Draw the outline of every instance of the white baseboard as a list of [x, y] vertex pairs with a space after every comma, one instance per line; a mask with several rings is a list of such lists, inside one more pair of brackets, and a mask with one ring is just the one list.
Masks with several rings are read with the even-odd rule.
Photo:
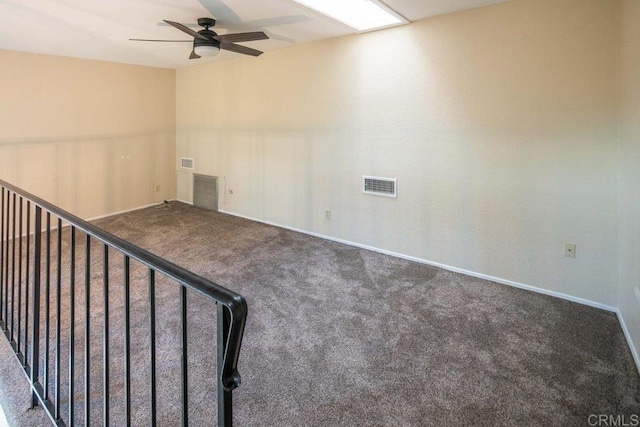
[[321, 234], [276, 223], [224, 210], [220, 210], [219, 212], [246, 219], [278, 227], [324, 239], [384, 254], [403, 259], [441, 268], [450, 271], [463, 274], [469, 276], [487, 280], [530, 291], [559, 298], [611, 312], [617, 313], [617, 308], [593, 301], [570, 295], [504, 279], [459, 268], [407, 255], [386, 250]]
[[[158, 202], [156, 203], [150, 204], [142, 206], [120, 211], [106, 214], [86, 219], [83, 220], [89, 222], [96, 220], [106, 218], [117, 215], [135, 211], [159, 205], [164, 202]], [[57, 231], [57, 221], [55, 221], [50, 228], [51, 231]], [[70, 227], [69, 223], [63, 221], [62, 229]], [[20, 237], [25, 238], [27, 235], [26, 231], [22, 233], [22, 236], [18, 235], [16, 238]], [[43, 226], [41, 232], [46, 232], [46, 226]], [[8, 241], [12, 241], [14, 236], [9, 236]], [[33, 236], [34, 231], [29, 232], [29, 236]]]
[[145, 205], [138, 207], [128, 209], [111, 213], [106, 214], [93, 217], [84, 220], [88, 222], [101, 219], [106, 218], [113, 216], [131, 212], [151, 207], [158, 206], [164, 203], [165, 202], [156, 202], [154, 203]]
[[637, 351], [635, 347], [628, 329], [626, 324], [622, 315], [618, 309], [616, 309], [616, 313], [624, 334], [633, 357], [637, 368], [640, 374], [640, 356]]

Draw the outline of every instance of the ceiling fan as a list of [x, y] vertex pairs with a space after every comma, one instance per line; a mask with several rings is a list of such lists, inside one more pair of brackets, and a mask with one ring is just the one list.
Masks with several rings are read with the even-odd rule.
[[203, 29], [197, 32], [186, 26], [177, 22], [164, 20], [164, 22], [176, 28], [193, 37], [193, 40], [160, 40], [138, 39], [129, 39], [133, 41], [168, 42], [193, 42], [193, 48], [188, 59], [197, 59], [203, 56], [216, 56], [221, 49], [256, 57], [264, 52], [237, 44], [235, 42], [243, 42], [268, 39], [269, 38], [263, 31], [255, 32], [250, 32], [219, 35], [208, 28], [215, 26], [217, 20], [210, 18], [199, 18], [197, 22]]

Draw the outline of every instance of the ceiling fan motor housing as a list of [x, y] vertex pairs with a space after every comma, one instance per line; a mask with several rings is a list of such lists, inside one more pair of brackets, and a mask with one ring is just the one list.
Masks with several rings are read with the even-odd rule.
[[194, 38], [194, 48], [198, 46], [211, 46], [220, 47], [220, 41], [213, 39], [218, 34], [213, 31], [206, 29], [198, 32], [200, 34], [206, 37], [209, 40], [205, 40], [198, 38]]

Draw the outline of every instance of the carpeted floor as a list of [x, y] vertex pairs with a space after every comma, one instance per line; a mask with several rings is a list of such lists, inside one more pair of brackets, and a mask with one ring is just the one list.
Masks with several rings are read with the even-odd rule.
[[[349, 426], [538, 425], [551, 426], [588, 425], [589, 414], [640, 415], [640, 378], [615, 315], [604, 311], [285, 230], [176, 203], [97, 220], [96, 224], [245, 296], [250, 310], [239, 367], [243, 382], [234, 394], [234, 419], [237, 426]], [[215, 305], [190, 292], [189, 299], [189, 328], [191, 419], [194, 425], [214, 425], [215, 415]], [[159, 425], [177, 425], [179, 418], [178, 288], [159, 277], [157, 293], [159, 342], [158, 359]], [[143, 267], [134, 264], [132, 286], [134, 425], [147, 425], [148, 407], [148, 290]], [[122, 258], [113, 254], [110, 293], [110, 378], [112, 425], [122, 425]], [[103, 320], [100, 246], [93, 244], [91, 295], [91, 425], [102, 422], [101, 340]], [[30, 396], [8, 393], [25, 375], [8, 373], [7, 345], [0, 345], [2, 403], [13, 426], [47, 424], [40, 410], [27, 411]], [[83, 360], [83, 265], [77, 265], [77, 273], [75, 358]], [[75, 381], [76, 422], [83, 421], [83, 382]], [[64, 325], [68, 328], [68, 292], [62, 292]], [[62, 389], [67, 390], [68, 371], [62, 366]], [[63, 414], [66, 418], [68, 394], [62, 393]], [[66, 346], [61, 359], [69, 361]], [[84, 253], [80, 235], [78, 253]], [[63, 347], [69, 332], [62, 332]], [[62, 235], [68, 243], [68, 229]]]

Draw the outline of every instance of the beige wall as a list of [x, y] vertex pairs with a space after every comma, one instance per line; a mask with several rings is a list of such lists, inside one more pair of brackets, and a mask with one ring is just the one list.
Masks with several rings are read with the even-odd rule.
[[628, 333], [633, 342], [632, 347], [635, 352], [636, 362], [640, 368], [640, 285], [640, 3], [636, 0], [623, 0], [621, 10], [621, 47], [620, 110], [621, 114], [620, 127], [619, 221], [619, 308]]
[[[245, 58], [177, 70], [177, 157], [195, 157], [196, 172], [224, 177], [223, 184], [234, 193], [221, 195], [220, 206], [227, 211], [362, 244], [607, 305], [617, 306], [617, 144], [618, 2], [597, 0], [517, 0], [507, 3], [431, 19], [398, 28], [315, 43], [267, 53], [259, 58]], [[362, 175], [398, 177], [398, 199], [362, 195], [360, 188]], [[191, 173], [178, 171], [178, 198], [191, 200]], [[577, 259], [563, 257], [563, 242], [577, 243]], [[332, 210], [332, 219], [325, 220], [325, 209]]]
[[[78, 59], [4, 51], [0, 52], [0, 178], [46, 199], [81, 217], [88, 218], [138, 207], [175, 196], [175, 71]], [[160, 191], [156, 192], [156, 184], [160, 184]]]

